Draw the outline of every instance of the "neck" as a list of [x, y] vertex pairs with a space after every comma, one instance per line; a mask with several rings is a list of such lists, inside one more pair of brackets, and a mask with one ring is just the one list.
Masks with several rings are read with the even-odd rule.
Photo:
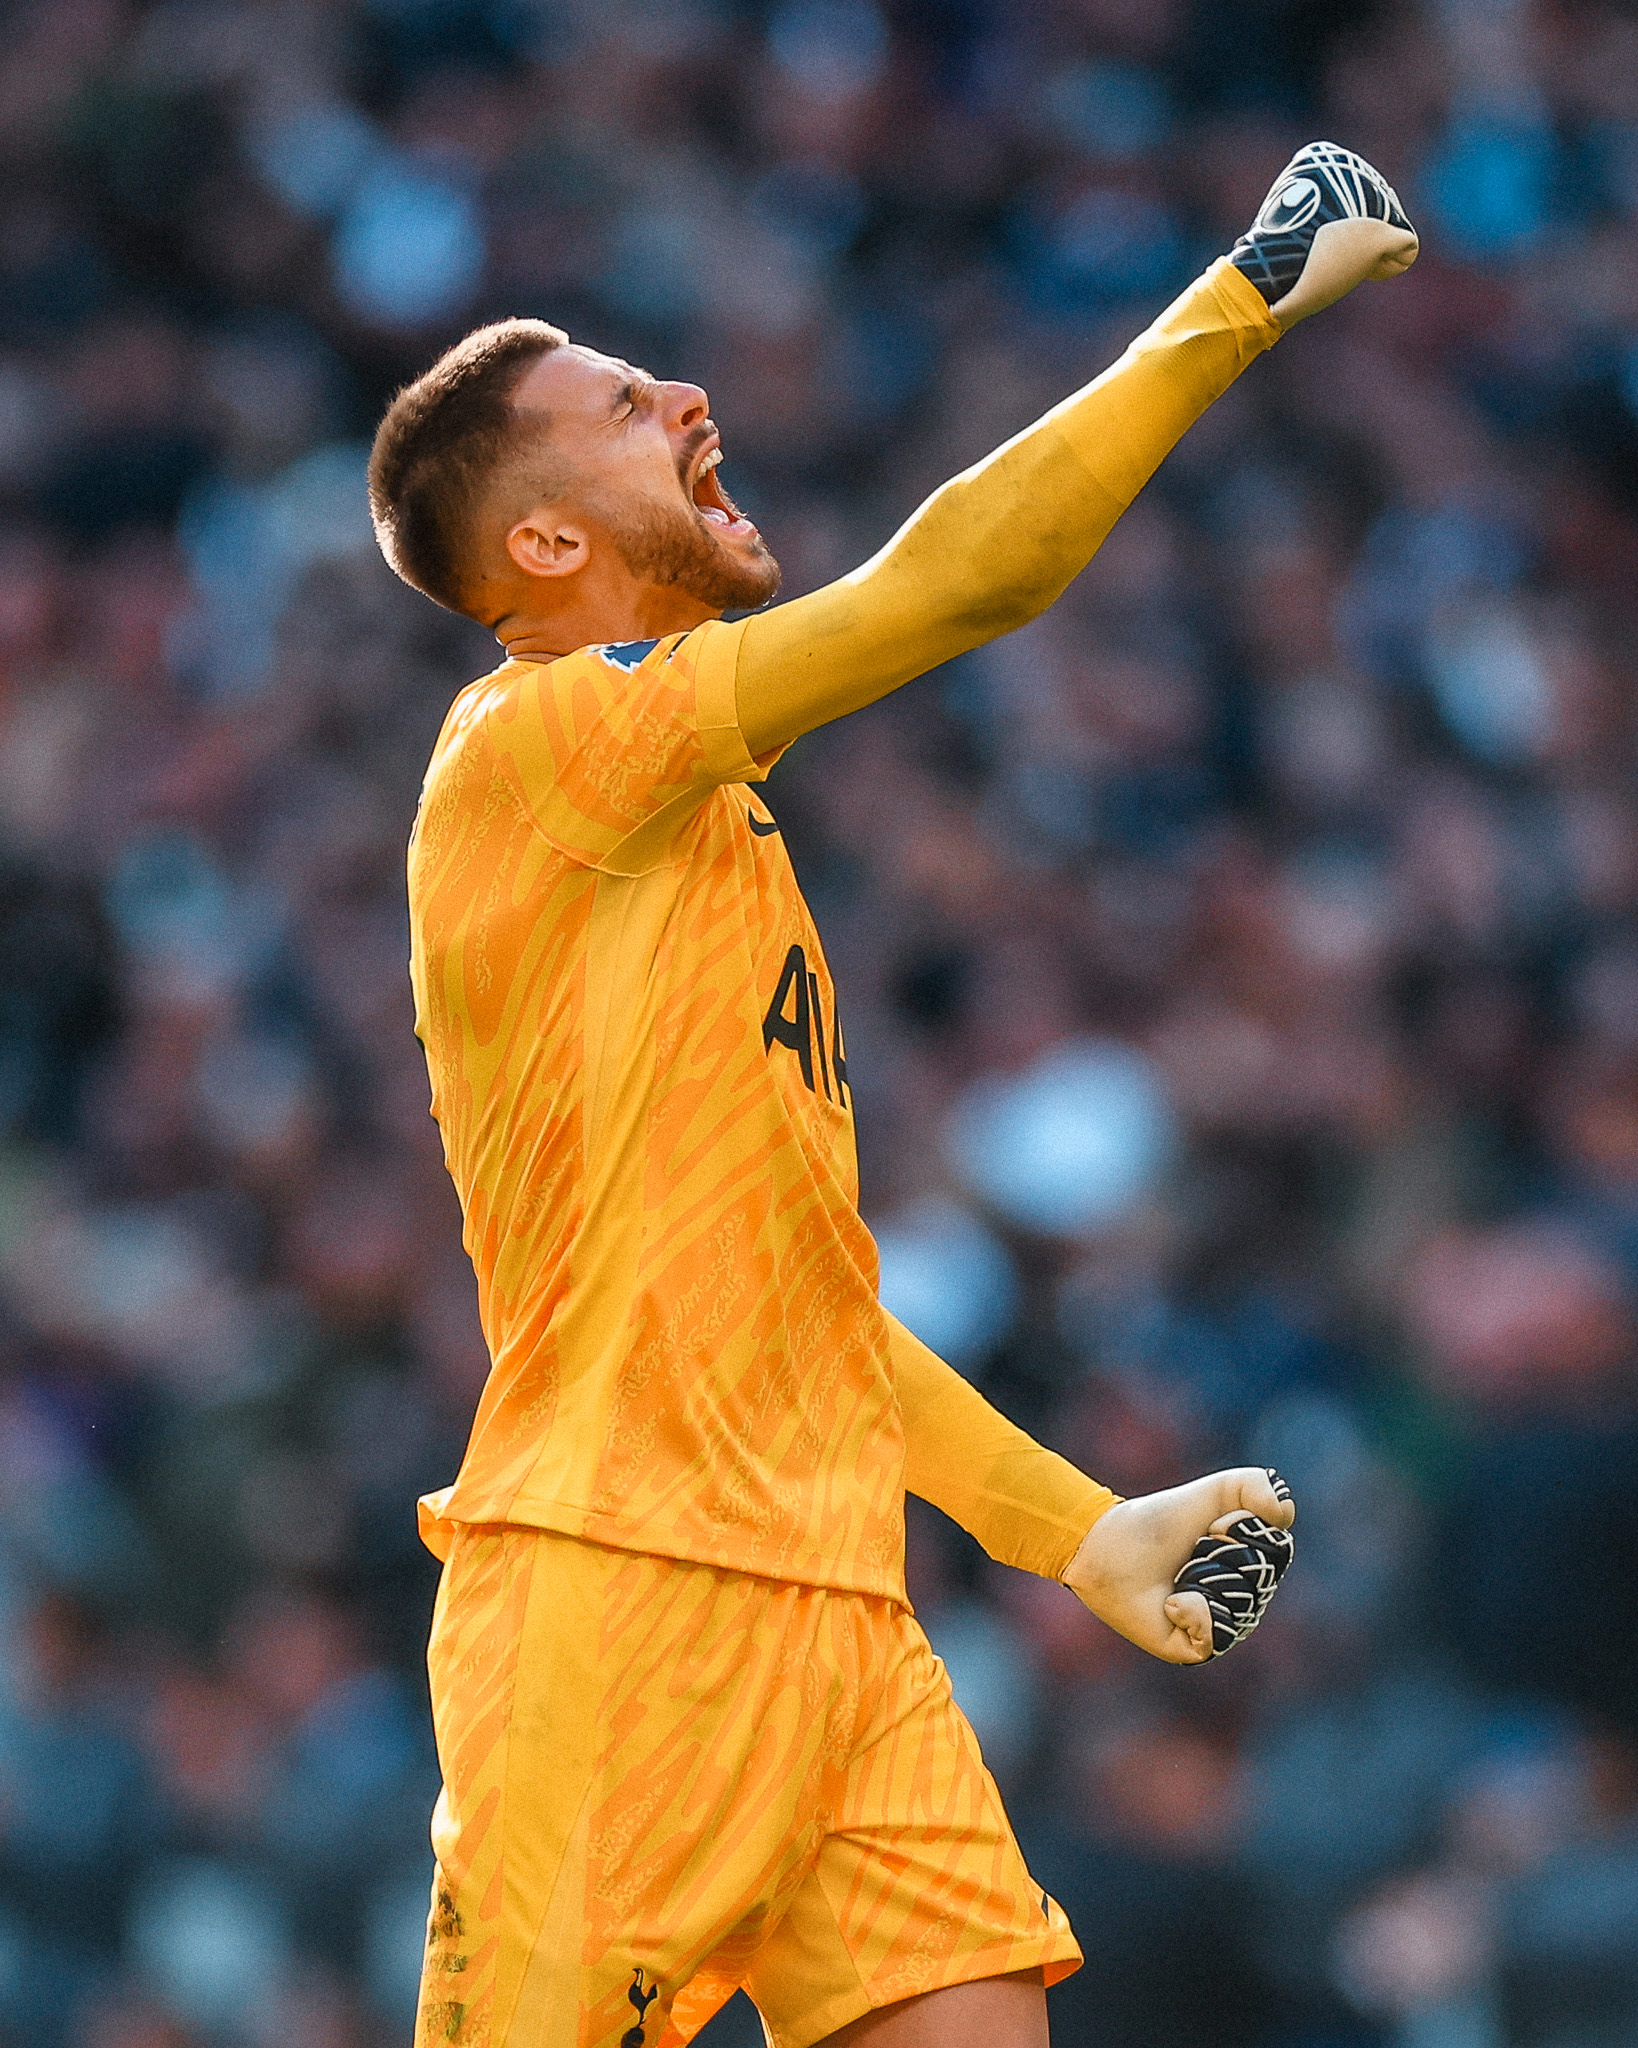
[[622, 592], [578, 593], [551, 609], [542, 609], [530, 591], [519, 606], [496, 620], [493, 630], [511, 659], [540, 661], [557, 658], [584, 646], [656, 639], [687, 630], [721, 614], [720, 608], [711, 607], [672, 586], [634, 586]]

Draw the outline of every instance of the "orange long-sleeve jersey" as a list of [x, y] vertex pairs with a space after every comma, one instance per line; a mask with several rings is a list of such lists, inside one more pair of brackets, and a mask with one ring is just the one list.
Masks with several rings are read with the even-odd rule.
[[848, 1052], [830, 972], [775, 821], [752, 789], [790, 740], [1040, 611], [1079, 570], [1185, 428], [1279, 332], [1255, 288], [1221, 263], [1179, 300], [1108, 373], [932, 498], [872, 562], [824, 590], [748, 620], [542, 662], [510, 661], [458, 697], [435, 749], [409, 854], [413, 985], [446, 1156], [461, 1198], [493, 1365], [457, 1482], [422, 1505], [429, 1542], [450, 1522], [526, 1524], [757, 1574], [901, 1598], [905, 1486], [951, 1511], [999, 1558], [1058, 1576], [1112, 1494], [1016, 1430], [881, 1309], [874, 1244], [859, 1214]]

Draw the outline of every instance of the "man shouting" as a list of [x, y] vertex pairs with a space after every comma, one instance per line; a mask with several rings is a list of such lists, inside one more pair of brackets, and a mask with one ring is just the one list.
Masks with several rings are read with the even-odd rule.
[[858, 1212], [851, 1071], [830, 970], [759, 782], [793, 740], [1041, 612], [1082, 568], [1180, 435], [1291, 322], [1414, 259], [1417, 241], [1388, 186], [1348, 151], [1317, 143], [1292, 160], [1251, 229], [1099, 379], [933, 496], [873, 560], [825, 589], [773, 609], [777, 563], [721, 482], [719, 432], [698, 386], [658, 379], [533, 320], [472, 333], [397, 397], [376, 436], [370, 494], [382, 549], [406, 581], [495, 630], [508, 659], [457, 698], [434, 750], [408, 860], [416, 1015], [494, 1363], [458, 1479], [422, 1506], [426, 1539], [445, 1562], [429, 1657], [444, 1789], [433, 1824], [437, 1868], [421, 2002], [423, 2048], [673, 2048], [744, 1985], [777, 2048], [1043, 2048], [1046, 1987], [1081, 1960], [1064, 1915], [1031, 1879], [979, 1750], [904, 1596], [904, 1493], [937, 1503], [1005, 1562], [1066, 1581], [1108, 1624], [1162, 1659], [1199, 1663], [1256, 1622], [1294, 1510], [1269, 1473], [1241, 1468], [1125, 1503], [1026, 1437], [881, 1308], [874, 1243]]

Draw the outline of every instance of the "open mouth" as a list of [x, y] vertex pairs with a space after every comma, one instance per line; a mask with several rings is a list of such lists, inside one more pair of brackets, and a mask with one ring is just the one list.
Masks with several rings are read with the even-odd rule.
[[713, 444], [696, 467], [689, 495], [698, 513], [714, 525], [731, 532], [747, 534], [756, 532], [754, 524], [743, 515], [721, 485], [718, 473], [722, 458], [720, 445]]

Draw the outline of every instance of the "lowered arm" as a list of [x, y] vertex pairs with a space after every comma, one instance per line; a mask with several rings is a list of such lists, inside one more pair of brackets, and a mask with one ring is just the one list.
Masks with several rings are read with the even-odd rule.
[[1051, 1578], [1062, 1578], [1096, 1521], [1120, 1498], [1007, 1420], [967, 1381], [889, 1314], [890, 1353], [906, 1437], [906, 1490], [934, 1504], [975, 1537], [995, 1560]]

